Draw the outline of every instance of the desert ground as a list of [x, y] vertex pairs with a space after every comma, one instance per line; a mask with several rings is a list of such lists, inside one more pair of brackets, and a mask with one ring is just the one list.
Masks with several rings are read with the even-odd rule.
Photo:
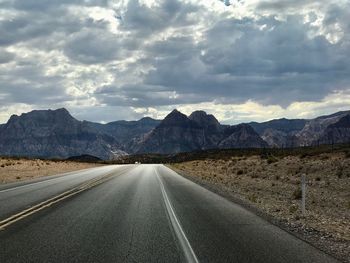
[[8, 183], [31, 179], [43, 176], [54, 175], [58, 174], [97, 166], [99, 164], [87, 163], [83, 163], [67, 161], [58, 161], [35, 159], [13, 158], [2, 157], [0, 159], [0, 184]]
[[[251, 207], [266, 216], [287, 226], [288, 230], [302, 233], [303, 238], [322, 247], [327, 251], [333, 254], [338, 254], [340, 258], [350, 260], [350, 156], [348, 152], [318, 154], [314, 156], [307, 155], [276, 157], [271, 156], [265, 157], [259, 155], [243, 157], [232, 157], [219, 160], [215, 159], [209, 159], [172, 164], [171, 166], [184, 175], [195, 181], [207, 186], [226, 196], [230, 196], [236, 200], [240, 200], [243, 204]], [[301, 215], [301, 174], [306, 174], [307, 181], [306, 202], [306, 216]]]

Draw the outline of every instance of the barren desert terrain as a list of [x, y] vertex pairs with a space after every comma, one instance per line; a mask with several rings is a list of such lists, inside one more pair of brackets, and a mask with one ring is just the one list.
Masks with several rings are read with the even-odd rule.
[[0, 160], [0, 184], [14, 182], [31, 179], [38, 177], [58, 174], [97, 166], [98, 164], [87, 163], [83, 163], [67, 161], [56, 161], [48, 160], [34, 159], [12, 158], [2, 157]]

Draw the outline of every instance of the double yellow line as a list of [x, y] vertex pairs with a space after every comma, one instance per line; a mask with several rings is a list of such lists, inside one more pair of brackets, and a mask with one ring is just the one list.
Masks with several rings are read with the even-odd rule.
[[[35, 213], [53, 205], [68, 198], [78, 194], [93, 187], [103, 183], [110, 179], [117, 172], [113, 171], [113, 172], [107, 174], [94, 179], [88, 181], [80, 185], [60, 194], [42, 202], [29, 208], [11, 216], [1, 221], [0, 222], [0, 230], [4, 230], [7, 227], [18, 221], [27, 217]], [[123, 174], [130, 169], [125, 169], [119, 175]]]

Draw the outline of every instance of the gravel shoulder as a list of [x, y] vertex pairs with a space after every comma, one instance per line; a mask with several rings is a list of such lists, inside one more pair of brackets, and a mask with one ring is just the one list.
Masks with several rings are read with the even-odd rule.
[[95, 167], [100, 164], [88, 163], [84, 163], [68, 161], [56, 161], [35, 159], [7, 158], [0, 158], [0, 184], [16, 182], [32, 179], [44, 176], [55, 175], [62, 173]]
[[[232, 157], [219, 160], [210, 159], [177, 163], [169, 166], [186, 177], [227, 198], [246, 207], [262, 217], [320, 249], [344, 262], [350, 262], [350, 158], [344, 153], [328, 153], [314, 156], [288, 156], [281, 158], [272, 157], [264, 158], [260, 156], [238, 157]], [[300, 201], [301, 195], [300, 186], [301, 174], [306, 174], [307, 180], [307, 189], [306, 204], [307, 212], [305, 216], [301, 216]]]

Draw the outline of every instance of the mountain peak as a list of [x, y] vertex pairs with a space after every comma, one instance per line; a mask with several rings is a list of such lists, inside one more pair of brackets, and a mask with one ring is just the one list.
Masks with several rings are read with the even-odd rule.
[[168, 115], [172, 115], [179, 114], [185, 115], [183, 114], [179, 111], [177, 109], [173, 109]]
[[48, 111], [59, 113], [65, 114], [69, 114], [70, 115], [69, 111], [65, 108], [63, 107], [64, 108], [59, 108], [55, 110], [48, 109], [50, 110]]
[[175, 109], [167, 115], [160, 124], [161, 127], [170, 126], [178, 126], [182, 127], [192, 125], [190, 124], [194, 124], [192, 122], [187, 116], [176, 109]]
[[189, 117], [189, 118], [198, 117], [205, 117], [209, 115], [204, 111], [202, 110], [198, 110], [193, 112], [192, 112], [190, 116]]
[[215, 126], [219, 126], [220, 124], [216, 118], [213, 115], [209, 114], [208, 114], [204, 111], [194, 111], [189, 117], [189, 119], [195, 122], [200, 126], [202, 127]]
[[78, 121], [73, 117], [70, 114], [65, 108], [60, 108], [55, 110], [48, 109], [50, 110], [34, 110], [27, 113], [24, 113], [19, 116], [17, 115], [12, 115], [9, 120], [8, 119], [7, 125], [11, 125], [17, 123], [21, 123], [24, 125], [32, 125], [33, 123], [51, 125], [59, 123], [64, 123], [69, 126], [70, 124], [75, 123]]
[[187, 116], [176, 109], [175, 109], [169, 113], [164, 119], [164, 121], [169, 120], [187, 120], [188, 118]]
[[143, 123], [152, 123], [157, 121], [157, 120], [150, 117], [144, 117], [140, 119], [139, 118], [138, 122]]
[[[22, 113], [19, 117], [29, 116], [50, 115], [59, 115], [63, 116], [64, 115], [71, 116], [67, 109], [63, 108], [60, 108], [56, 109], [53, 110], [51, 109], [45, 110], [33, 110], [29, 112], [25, 113]], [[17, 116], [16, 114], [15, 116]]]

